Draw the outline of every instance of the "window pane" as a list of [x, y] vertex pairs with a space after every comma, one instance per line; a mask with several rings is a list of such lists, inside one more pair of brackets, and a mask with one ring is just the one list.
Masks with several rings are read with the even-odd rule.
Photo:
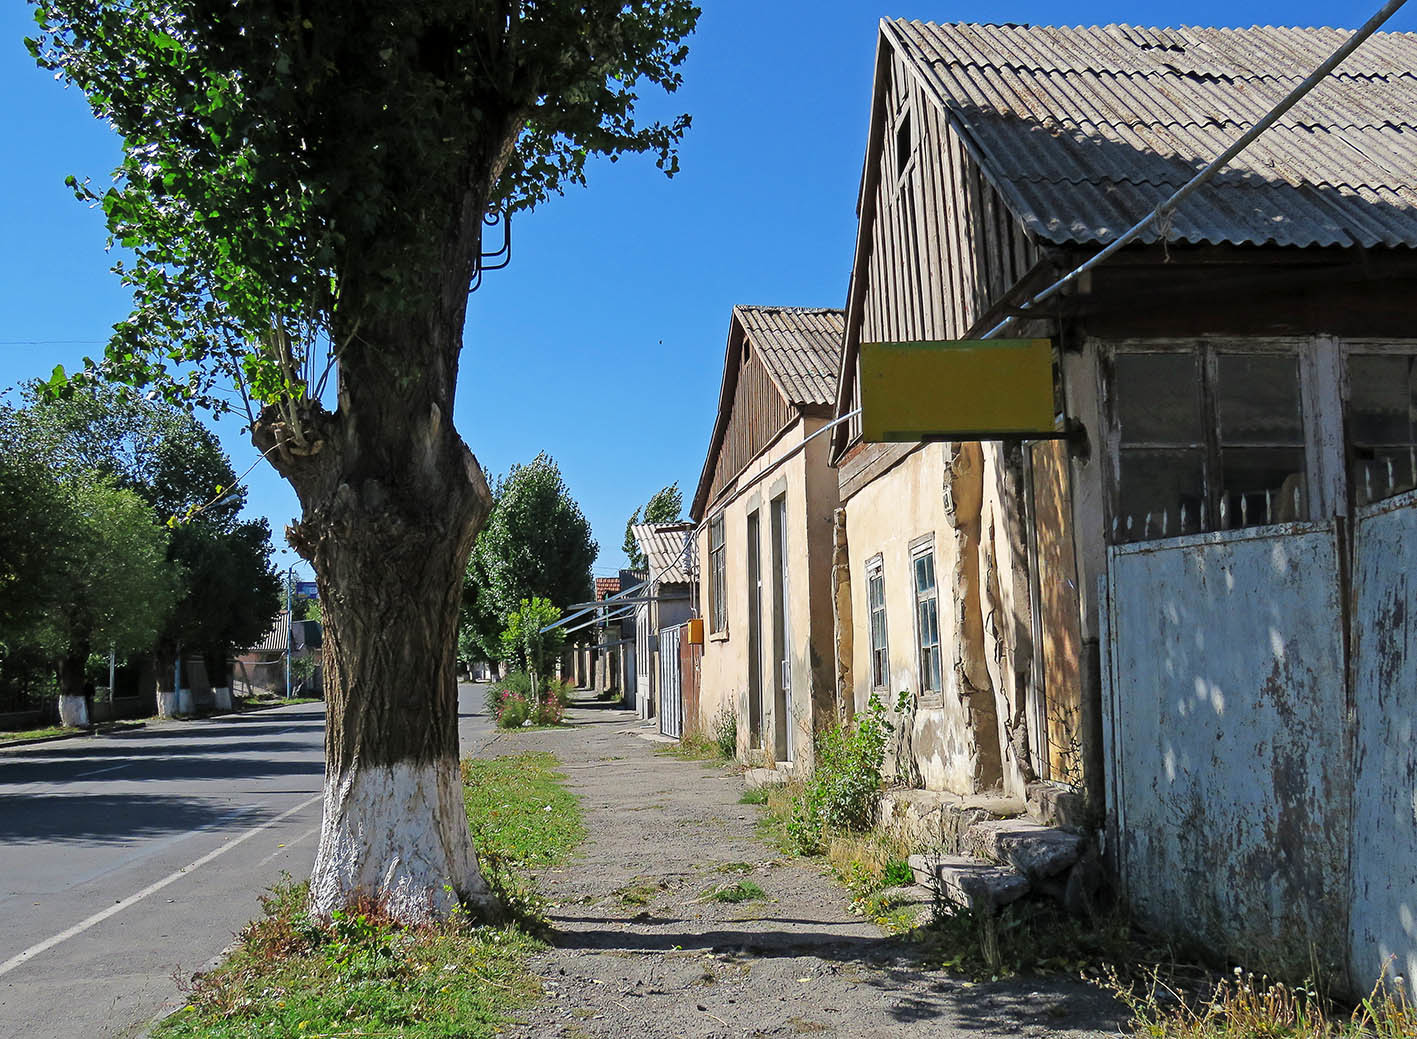
[[914, 561], [916, 597], [934, 590], [935, 584], [933, 561], [933, 553], [918, 556]]
[[1222, 450], [1222, 499], [1223, 511], [1218, 527], [1226, 529], [1298, 520], [1306, 517], [1305, 465], [1303, 448], [1227, 448]]
[[1389, 445], [1408, 444], [1413, 441], [1412, 417], [1413, 411], [1412, 373], [1414, 359], [1409, 357], [1359, 355], [1348, 358], [1350, 435], [1355, 442], [1366, 445]]
[[1221, 354], [1217, 358], [1217, 381], [1215, 393], [1221, 444], [1277, 444], [1300, 445], [1303, 441], [1297, 356]]
[[930, 681], [929, 690], [933, 692], [943, 692], [941, 669], [941, 656], [938, 644], [931, 649], [929, 654], [930, 662]]
[[1115, 359], [1115, 398], [1123, 443], [1189, 444], [1202, 442], [1204, 438], [1200, 410], [1200, 375], [1197, 354], [1188, 352], [1161, 354], [1118, 354]]
[[1200, 449], [1125, 449], [1121, 452], [1120, 467], [1121, 498], [1114, 539], [1119, 542], [1175, 536], [1214, 528], [1214, 518], [1207, 515], [1204, 503], [1204, 452]]

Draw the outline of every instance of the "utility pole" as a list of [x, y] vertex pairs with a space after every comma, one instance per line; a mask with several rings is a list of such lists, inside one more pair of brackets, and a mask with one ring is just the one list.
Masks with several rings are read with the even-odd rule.
[[287, 642], [285, 657], [285, 699], [290, 699], [292, 694], [291, 685], [291, 662], [293, 635], [293, 602], [294, 564], [287, 571], [287, 610], [286, 614]]

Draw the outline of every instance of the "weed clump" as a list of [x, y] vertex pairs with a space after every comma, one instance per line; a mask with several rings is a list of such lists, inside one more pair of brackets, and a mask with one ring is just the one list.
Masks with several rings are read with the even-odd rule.
[[701, 893], [697, 901], [714, 901], [730, 904], [736, 904], [748, 901], [767, 899], [767, 895], [763, 888], [752, 881], [744, 880], [733, 883], [719, 885], [707, 889]]
[[730, 708], [725, 707], [715, 717], [712, 724], [713, 739], [719, 755], [726, 760], [736, 759], [737, 753], [738, 726], [736, 713]]
[[802, 854], [818, 854], [825, 850], [829, 836], [833, 830], [866, 831], [873, 823], [881, 788], [886, 744], [892, 729], [881, 701], [873, 694], [866, 709], [848, 727], [834, 726], [817, 737], [815, 767], [795, 799], [787, 826], [788, 835]]

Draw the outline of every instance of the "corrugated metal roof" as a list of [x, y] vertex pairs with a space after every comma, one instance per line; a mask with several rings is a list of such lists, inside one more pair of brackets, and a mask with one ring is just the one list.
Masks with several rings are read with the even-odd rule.
[[650, 575], [659, 583], [688, 583], [693, 577], [695, 557], [693, 538], [694, 525], [687, 523], [667, 524], [636, 524], [632, 529], [641, 550], [648, 559]]
[[769, 373], [789, 404], [795, 406], [834, 404], [844, 325], [844, 313], [841, 309], [739, 305], [734, 307], [734, 314]]
[[[1020, 219], [1040, 239], [1059, 244], [1107, 242], [1132, 225], [1220, 153], [1286, 95], [1351, 34], [1333, 28], [1073, 27], [925, 23], [900, 20], [882, 23], [897, 51], [941, 100]], [[1417, 246], [1417, 34], [1385, 33], [1370, 38], [1328, 78], [1174, 214], [1170, 242], [1294, 245]], [[1141, 240], [1156, 242], [1161, 233], [1153, 228]]]

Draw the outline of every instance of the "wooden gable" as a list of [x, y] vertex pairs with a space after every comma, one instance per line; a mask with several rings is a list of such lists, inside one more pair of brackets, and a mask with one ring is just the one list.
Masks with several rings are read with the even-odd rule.
[[[987, 178], [937, 100], [923, 88], [919, 79], [883, 36], [878, 71], [848, 311], [840, 414], [858, 407], [856, 356], [861, 342], [908, 342], [967, 338], [988, 312], [1040, 262], [1042, 251]], [[859, 420], [837, 439], [839, 448], [860, 437]], [[899, 456], [901, 447], [885, 449]]]
[[796, 416], [796, 410], [790, 407], [773, 382], [757, 353], [735, 320], [727, 363], [735, 369], [725, 373], [725, 382], [732, 376], [733, 381], [731, 403], [726, 416], [719, 416], [723, 424], [721, 435], [715, 435], [716, 449], [709, 461], [708, 491], [703, 505], [711, 506], [722, 492], [754, 457], [768, 446]]

